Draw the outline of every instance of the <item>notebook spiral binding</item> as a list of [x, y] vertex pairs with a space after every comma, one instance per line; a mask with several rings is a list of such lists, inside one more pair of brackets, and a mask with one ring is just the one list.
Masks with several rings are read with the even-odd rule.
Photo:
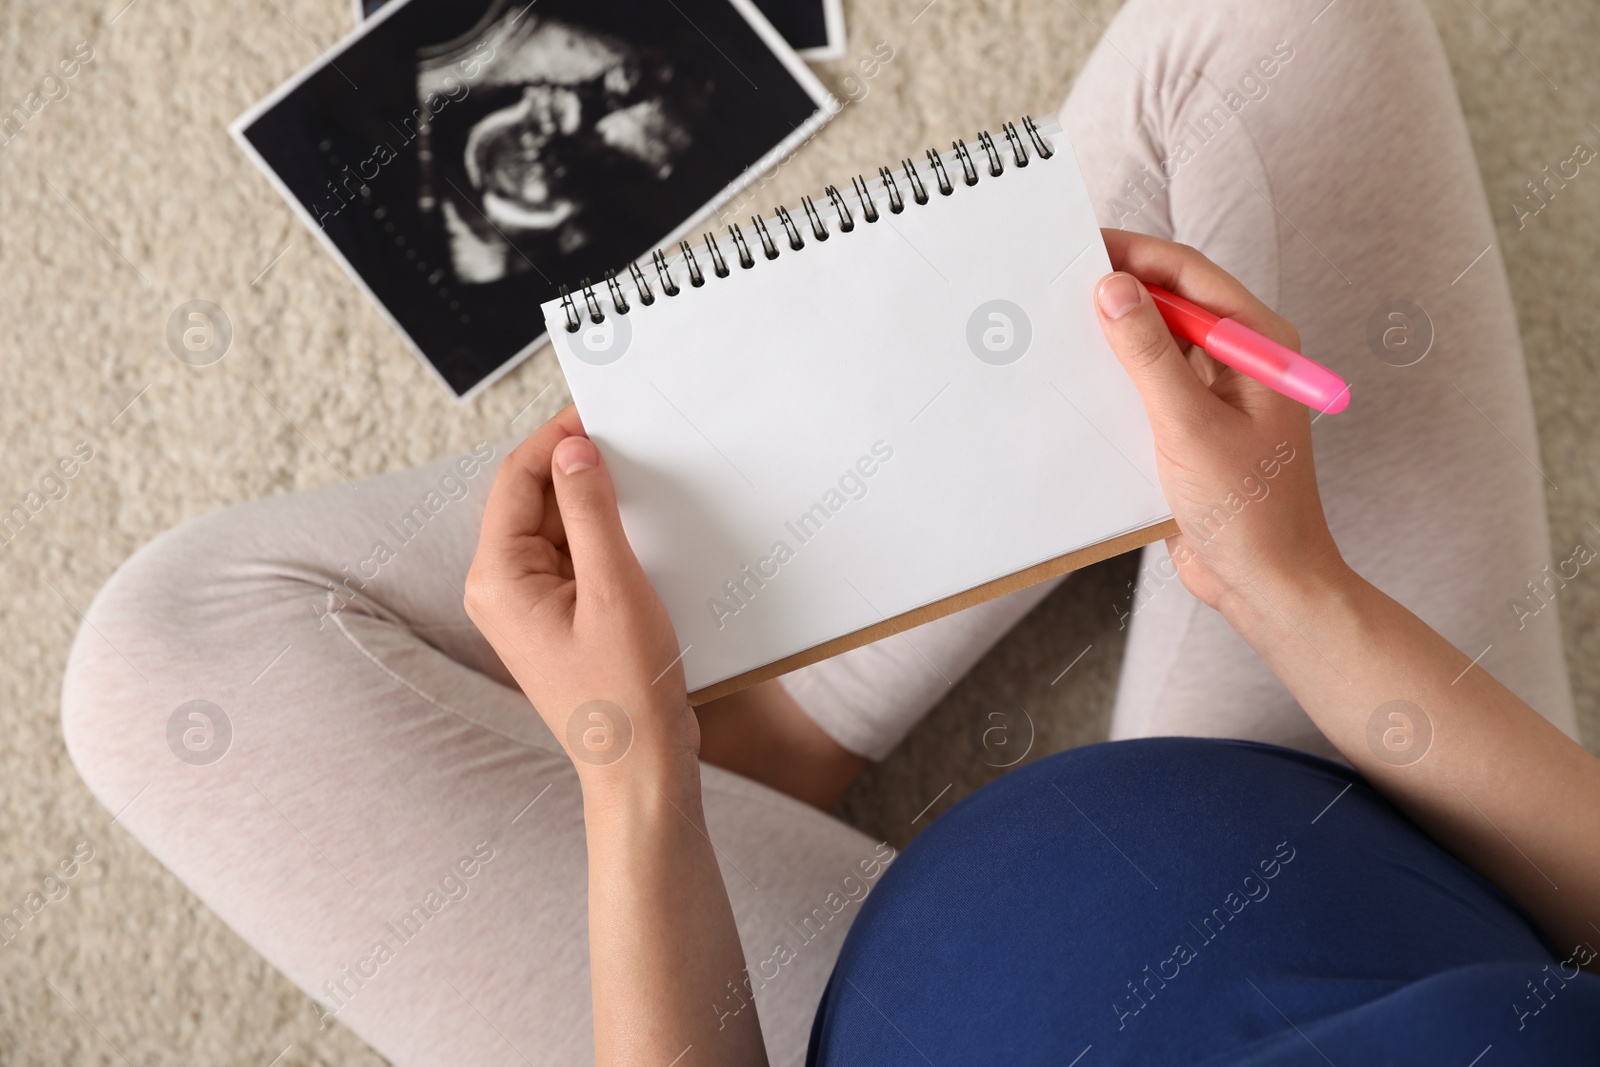
[[[627, 315], [632, 307], [614, 269], [598, 285], [584, 278], [575, 297], [566, 285], [559, 289], [567, 332], [576, 333], [582, 328], [584, 312], [594, 325], [605, 322], [605, 314], [595, 289], [607, 291], [616, 314]], [[960, 180], [967, 187], [980, 181], [980, 162], [990, 178], [1002, 176], [1006, 165], [1000, 145], [986, 129], [976, 138], [981, 161], [962, 139], [951, 142]], [[793, 213], [781, 206], [776, 208], [769, 223], [757, 214], [750, 219], [762, 256], [769, 261], [780, 257], [779, 238], [794, 252], [805, 248], [805, 236]], [[837, 216], [837, 233], [851, 233], [856, 227], [856, 217], [840, 190], [832, 184], [825, 188], [827, 203], [819, 207], [810, 195], [801, 197], [804, 226], [818, 243], [830, 239], [826, 216], [830, 208]], [[1024, 168], [1030, 163], [1029, 143], [1040, 159], [1050, 159], [1054, 151], [1030, 116], [1021, 117], [1022, 131], [1010, 120], [1003, 124], [1002, 135], [1014, 166]], [[691, 288], [707, 284], [707, 273], [687, 238], [679, 242], [680, 262]], [[649, 264], [658, 277], [661, 294], [671, 298], [682, 292], [662, 249], [652, 252]], [[755, 267], [753, 245], [737, 222], [727, 226], [735, 260], [742, 270]], [[702, 241], [712, 275], [723, 279], [731, 274], [730, 262], [714, 234], [705, 232]], [[940, 195], [950, 196], [956, 188], [941, 153], [927, 149], [927, 168]], [[864, 175], [850, 179], [863, 221], [871, 225], [881, 217]], [[877, 174], [892, 214], [904, 212], [907, 202], [890, 167], [880, 166]], [[916, 164], [909, 156], [900, 163], [913, 202], [923, 206], [931, 197]], [[644, 269], [636, 261], [626, 268], [639, 304], [652, 305], [657, 298]]]

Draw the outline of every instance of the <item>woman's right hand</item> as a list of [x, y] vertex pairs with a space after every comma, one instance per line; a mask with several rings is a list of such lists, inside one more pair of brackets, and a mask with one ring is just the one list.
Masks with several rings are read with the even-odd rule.
[[1241, 599], [1271, 598], [1271, 588], [1286, 588], [1339, 575], [1345, 570], [1322, 511], [1313, 464], [1309, 409], [1247, 376], [1216, 362], [1199, 347], [1179, 347], [1139, 277], [1151, 281], [1219, 315], [1226, 316], [1296, 351], [1301, 343], [1296, 328], [1253, 296], [1243, 285], [1193, 248], [1126, 231], [1102, 230], [1115, 271], [1100, 282], [1095, 297], [1102, 329], [1143, 400], [1154, 434], [1159, 478], [1181, 532], [1166, 542], [1184, 585], [1200, 600], [1225, 613]]
[[[1485, 668], [1346, 566], [1334, 544], [1316, 490], [1308, 408], [1194, 350], [1181, 351], [1136, 275], [1296, 349], [1297, 331], [1194, 249], [1131, 233], [1107, 229], [1104, 234], [1115, 272], [1095, 292], [1103, 330], [1143, 399], [1154, 432], [1159, 476], [1182, 533], [1168, 541], [1185, 587], [1225, 615], [1344, 758], [1439, 843], [1496, 884], [1532, 916], [1569, 963], [1589, 944], [1600, 909], [1600, 762], [1494, 679]], [[1584, 966], [1600, 968], [1589, 951]]]

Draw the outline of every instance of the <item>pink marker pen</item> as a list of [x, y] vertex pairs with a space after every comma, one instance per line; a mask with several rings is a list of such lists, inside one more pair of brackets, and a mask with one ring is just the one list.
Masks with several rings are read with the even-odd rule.
[[1350, 391], [1346, 382], [1329, 369], [1228, 318], [1222, 318], [1162, 288], [1145, 283], [1170, 331], [1176, 336], [1203, 349], [1217, 361], [1255, 379], [1277, 391], [1323, 413], [1339, 413], [1349, 405]]

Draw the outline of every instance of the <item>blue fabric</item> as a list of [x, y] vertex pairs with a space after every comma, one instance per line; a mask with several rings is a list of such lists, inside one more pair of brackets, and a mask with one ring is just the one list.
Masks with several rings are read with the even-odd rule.
[[1574, 973], [1595, 951], [1586, 945], [1553, 950], [1518, 907], [1480, 876], [1442, 850], [1351, 770], [1298, 752], [1242, 742], [1171, 738], [1109, 743], [1066, 751], [1010, 773], [951, 808], [904, 850], [866, 901], [846, 940], [816, 1017], [808, 1062], [815, 1067], [996, 1064], [1095, 1067], [1115, 1063], [1296, 1065], [1447, 1064], [1467, 1066], [1600, 1064], [1600, 976]]

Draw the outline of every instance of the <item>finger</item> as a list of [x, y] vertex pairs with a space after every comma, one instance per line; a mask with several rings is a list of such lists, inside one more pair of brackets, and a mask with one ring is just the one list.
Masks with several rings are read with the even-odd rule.
[[556, 497], [562, 517], [580, 600], [595, 595], [610, 597], [630, 590], [644, 575], [623, 530], [612, 480], [594, 444], [585, 436], [575, 435], [559, 441], [551, 458]]
[[1298, 350], [1300, 339], [1294, 327], [1256, 297], [1241, 283], [1194, 248], [1132, 232], [1114, 229], [1103, 229], [1102, 234], [1114, 269], [1132, 274], [1148, 283], [1158, 285], [1222, 317], [1231, 318], [1279, 343]]
[[[566, 549], [566, 539], [560, 511], [556, 503], [554, 483], [551, 479], [546, 483], [545, 494], [545, 511], [540, 533], [559, 549]], [[575, 405], [570, 405], [557, 414], [552, 421], [559, 420], [572, 434], [588, 436]], [[571, 577], [570, 570], [570, 562], [566, 563], [567, 577]]]
[[498, 563], [513, 560], [521, 542], [526, 538], [549, 535], [553, 530], [559, 535], [559, 521], [548, 504], [551, 482], [551, 454], [562, 439], [584, 432], [574, 406], [568, 406], [522, 442], [502, 463], [487, 499], [480, 530], [479, 556]]
[[1150, 418], [1159, 433], [1163, 427], [1197, 427], [1203, 420], [1223, 418], [1228, 407], [1212, 393], [1180, 350], [1147, 290], [1133, 275], [1118, 272], [1105, 277], [1097, 287], [1095, 297], [1102, 330], [1139, 393]]
[[[1297, 351], [1301, 345], [1297, 329], [1254, 296], [1246, 287], [1196, 249], [1134, 232], [1109, 229], [1102, 231], [1114, 266], [1153, 284], [1160, 285], [1219, 315], [1229, 317]], [[1263, 384], [1239, 372], [1214, 363], [1198, 346], [1188, 358], [1212, 392], [1229, 406], [1257, 415], [1285, 406], [1285, 398]]]

